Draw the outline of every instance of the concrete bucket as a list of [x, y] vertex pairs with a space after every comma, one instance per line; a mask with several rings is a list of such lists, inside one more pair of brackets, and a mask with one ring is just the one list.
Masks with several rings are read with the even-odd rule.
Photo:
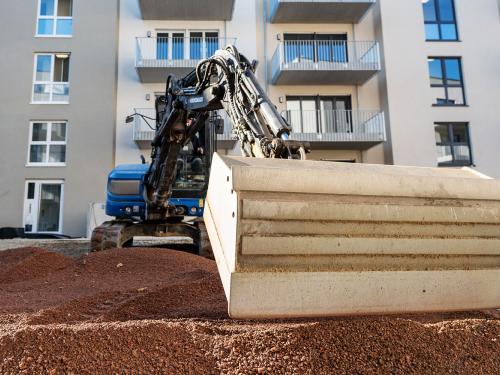
[[222, 156], [214, 154], [204, 218], [228, 302], [230, 317], [255, 319], [487, 309], [500, 306], [500, 181], [482, 176], [469, 169], [444, 169], [286, 160], [258, 159]]

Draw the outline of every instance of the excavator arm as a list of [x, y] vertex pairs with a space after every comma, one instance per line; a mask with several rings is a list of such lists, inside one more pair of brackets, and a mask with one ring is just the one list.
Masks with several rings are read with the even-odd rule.
[[239, 53], [234, 46], [228, 46], [223, 50], [219, 50], [211, 57], [200, 62], [195, 70], [182, 79], [177, 80], [170, 76], [167, 81], [165, 95], [158, 98], [155, 103], [157, 124], [152, 146], [152, 154], [150, 168], [144, 179], [144, 197], [147, 204], [147, 220], [159, 220], [175, 215], [175, 208], [168, 204], [176, 176], [176, 165], [179, 153], [205, 125], [211, 111], [225, 110], [233, 125], [233, 133], [240, 142], [243, 155], [247, 157], [293, 159], [305, 159], [309, 146], [289, 139], [290, 127], [276, 109], [260, 86], [255, 76], [256, 62], [249, 62], [247, 58]]

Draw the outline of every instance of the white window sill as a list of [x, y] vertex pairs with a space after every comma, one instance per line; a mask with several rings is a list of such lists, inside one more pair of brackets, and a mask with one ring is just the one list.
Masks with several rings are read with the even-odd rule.
[[67, 166], [67, 164], [65, 163], [27, 163], [26, 162], [25, 167], [29, 168], [38, 167], [51, 167], [62, 168]]
[[37, 102], [32, 101], [28, 104], [37, 105], [44, 105], [48, 104], [53, 105], [69, 105], [69, 102]]
[[37, 34], [33, 36], [36, 38], [71, 38], [74, 36], [72, 35], [59, 35], [43, 34], [39, 35]]

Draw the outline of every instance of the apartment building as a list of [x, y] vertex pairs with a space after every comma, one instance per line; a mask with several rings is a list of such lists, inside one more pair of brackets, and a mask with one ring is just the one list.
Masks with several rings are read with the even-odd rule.
[[118, 0], [26, 0], [0, 2], [0, 82], [3, 88], [0, 97], [0, 227], [24, 227], [27, 232], [62, 233], [79, 237], [85, 234], [89, 203], [104, 201], [107, 171], [114, 166], [114, 135], [116, 108], [116, 69], [118, 14]]

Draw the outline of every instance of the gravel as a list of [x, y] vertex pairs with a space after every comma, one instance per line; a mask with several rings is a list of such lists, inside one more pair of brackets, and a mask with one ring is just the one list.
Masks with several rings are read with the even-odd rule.
[[108, 251], [87, 255], [74, 259], [42, 249], [30, 247], [0, 252], [0, 374], [34, 373], [123, 374], [213, 374], [399, 374], [416, 373], [420, 374], [453, 373], [497, 374], [500, 367], [500, 320], [492, 314], [476, 312], [404, 316], [360, 317], [287, 321], [258, 322], [229, 320], [226, 311], [226, 301], [215, 262], [185, 253], [165, 249], [141, 248]]

